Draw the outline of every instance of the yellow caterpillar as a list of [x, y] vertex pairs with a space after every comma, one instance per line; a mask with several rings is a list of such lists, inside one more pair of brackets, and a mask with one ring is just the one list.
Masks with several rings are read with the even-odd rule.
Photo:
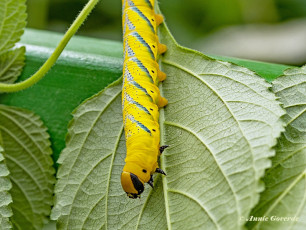
[[166, 46], [159, 43], [157, 33], [157, 26], [163, 21], [163, 17], [155, 13], [154, 8], [154, 4], [155, 0], [123, 0], [123, 37], [124, 53], [123, 76], [122, 103], [123, 118], [127, 150], [124, 168], [121, 177], [121, 183], [124, 190], [130, 198], [138, 198], [144, 189], [144, 183], [148, 183], [153, 188], [153, 181], [152, 174], [155, 172], [166, 174], [158, 166], [157, 161], [160, 154], [167, 146], [160, 146], [159, 109], [167, 104], [167, 100], [161, 96], [157, 86], [159, 81], [163, 81], [166, 77], [166, 74], [160, 71], [157, 61], [158, 55], [166, 52]]

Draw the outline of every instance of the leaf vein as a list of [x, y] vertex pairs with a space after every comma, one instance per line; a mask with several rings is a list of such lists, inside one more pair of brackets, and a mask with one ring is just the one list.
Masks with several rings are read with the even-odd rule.
[[205, 144], [204, 140], [199, 137], [197, 133], [196, 133], [190, 129], [179, 124], [178, 124], [171, 122], [165, 121], [164, 124], [176, 127], [187, 131], [198, 139], [207, 149], [211, 154], [211, 155], [214, 159], [220, 171], [223, 175], [223, 176], [229, 187], [230, 188], [233, 195], [234, 196], [237, 209], [238, 214], [239, 214], [240, 214], [240, 210], [238, 208], [238, 198], [236, 194], [232, 185], [228, 179], [228, 178], [225, 174], [225, 173], [219, 163], [209, 146], [206, 144]]
[[212, 221], [217, 228], [217, 229], [221, 229], [221, 228], [218, 224], [203, 205], [200, 200], [199, 200], [195, 197], [194, 197], [190, 194], [188, 194], [182, 191], [171, 189], [167, 190], [170, 192], [179, 194], [188, 198], [194, 201], [197, 205], [201, 207], [201, 208], [207, 215]]

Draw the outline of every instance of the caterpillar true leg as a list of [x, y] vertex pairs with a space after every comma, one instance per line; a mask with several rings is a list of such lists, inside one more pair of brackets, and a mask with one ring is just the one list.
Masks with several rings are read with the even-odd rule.
[[164, 145], [159, 147], [160, 154], [162, 154], [165, 149], [169, 147], [169, 145]]
[[166, 176], [166, 174], [162, 169], [158, 168], [156, 168], [155, 172], [158, 173], [162, 174]]
[[153, 183], [153, 176], [151, 175], [149, 182], [146, 182], [153, 188], [154, 188]]

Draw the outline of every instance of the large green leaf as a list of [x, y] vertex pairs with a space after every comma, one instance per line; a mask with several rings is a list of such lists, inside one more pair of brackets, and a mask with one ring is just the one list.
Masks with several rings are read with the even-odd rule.
[[[164, 131], [163, 142], [171, 146], [162, 158], [162, 164], [169, 175], [163, 180], [165, 195], [168, 201], [169, 211], [168, 210], [169, 220], [176, 230], [187, 226], [191, 229], [201, 226], [205, 226], [209, 229], [238, 229], [243, 223], [243, 218], [259, 200], [259, 192], [263, 190], [263, 186], [259, 180], [264, 174], [264, 170], [271, 165], [267, 157], [274, 156], [274, 151], [271, 147], [276, 144], [276, 139], [283, 129], [280, 117], [284, 113], [273, 94], [269, 90], [270, 85], [247, 69], [229, 63], [213, 60], [200, 53], [178, 46], [168, 32], [166, 28], [161, 26], [161, 41], [168, 45], [168, 50], [162, 60], [163, 69], [169, 77], [162, 85], [163, 94], [169, 100], [169, 104], [164, 111]], [[192, 218], [185, 218], [190, 216], [191, 203], [201, 211], [193, 213]], [[176, 207], [180, 199], [180, 208]]]
[[25, 0], [1, 0], [0, 3], [0, 53], [1, 53], [13, 47], [20, 38], [24, 31], [24, 28], [26, 24], [26, 7]]
[[25, 53], [25, 47], [21, 47], [13, 50], [10, 50], [20, 38], [23, 33], [26, 22], [26, 9], [25, 0], [18, 0], [14, 1], [10, 0], [2, 0], [0, 3], [0, 82], [5, 83], [12, 83], [16, 81], [21, 72], [24, 65]]
[[0, 225], [2, 230], [11, 229], [13, 228], [9, 219], [12, 215], [12, 211], [10, 205], [12, 202], [12, 198], [9, 192], [10, 188], [11, 189], [12, 185], [9, 178], [9, 172], [5, 163], [3, 155], [2, 141], [1, 132], [0, 135]]
[[50, 211], [52, 203], [53, 185], [55, 181], [54, 174], [53, 162], [50, 156], [52, 152], [50, 147], [49, 136], [39, 117], [31, 112], [18, 108], [0, 105], [0, 130], [2, 134], [5, 161], [10, 173], [10, 179], [12, 183], [12, 188], [10, 191], [13, 201], [11, 205], [13, 212], [13, 216], [11, 219], [15, 229], [41, 229]]
[[[286, 130], [282, 135], [278, 142], [276, 149], [276, 155], [272, 160], [272, 167], [268, 169], [264, 178], [266, 189], [261, 195], [260, 201], [251, 214], [251, 216], [256, 217], [266, 216], [268, 221], [249, 221], [247, 226], [251, 229], [278, 229], [291, 230], [306, 229], [306, 111], [306, 65], [302, 68], [295, 68], [285, 71], [285, 75], [276, 79], [273, 83], [273, 90], [282, 102], [287, 113], [284, 118], [287, 125]], [[292, 218], [282, 220], [276, 218]]]
[[269, 90], [270, 85], [247, 69], [231, 64], [211, 59], [200, 53], [178, 46], [163, 25], [160, 36], [162, 42], [168, 46], [168, 51], [162, 59], [161, 65], [168, 76], [162, 87], [162, 93], [170, 101], [160, 116], [162, 142], [170, 145], [161, 158], [161, 167], [167, 171], [167, 177], [155, 176], [155, 190], [147, 188], [139, 201], [128, 199], [120, 186], [120, 175], [124, 164], [125, 150], [121, 109], [121, 80], [86, 101], [74, 111], [73, 119], [69, 126], [69, 132], [66, 142], [66, 147], [61, 154], [59, 160], [58, 180], [55, 191], [56, 199], [51, 218], [58, 220], [58, 229], [196, 229], [200, 227], [210, 229], [240, 229], [246, 221], [242, 217], [248, 215], [259, 198], [259, 193], [264, 187], [258, 182], [265, 169], [271, 165], [268, 157], [275, 155], [272, 148], [284, 127], [279, 117], [284, 113], [274, 95]]
[[8, 51], [4, 53], [0, 56], [0, 82], [7, 83], [12, 83], [16, 81], [21, 72], [24, 65], [25, 56], [25, 47], [21, 47], [16, 49]]

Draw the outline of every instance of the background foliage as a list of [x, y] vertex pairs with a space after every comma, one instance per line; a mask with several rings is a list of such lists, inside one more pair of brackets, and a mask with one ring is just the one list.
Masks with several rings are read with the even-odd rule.
[[[281, 27], [278, 32], [278, 26], [289, 20], [297, 22], [306, 18], [306, 1], [302, 0], [193, 0], [189, 0], [187, 5], [185, 0], [159, 0], [159, 4], [162, 12], [165, 16], [167, 23], [178, 43], [191, 48], [197, 49], [206, 53], [240, 57], [273, 62], [292, 64], [303, 64], [306, 60], [306, 56], [300, 54], [298, 50], [293, 50], [292, 46], [298, 46], [304, 51], [306, 50], [305, 46], [296, 41], [306, 37], [305, 33], [300, 34], [289, 30], [287, 26]], [[29, 19], [28, 27], [64, 32], [73, 20], [82, 7], [88, 1], [84, 0], [27, 0]], [[114, 40], [121, 40], [121, 0], [102, 0], [79, 32], [79, 34]], [[230, 31], [233, 36], [241, 32], [245, 35], [250, 34], [253, 39], [245, 38], [247, 44], [241, 44], [241, 50], [240, 52], [239, 42], [234, 43], [234, 38], [230, 39], [227, 35], [228, 42], [235, 45], [236, 54], [232, 50], [222, 53], [215, 48], [216, 44], [206, 46], [207, 40], [216, 33], [221, 41], [218, 41], [219, 45], [224, 42], [224, 36], [217, 33], [230, 28], [238, 28], [237, 31]], [[278, 36], [273, 37], [273, 43], [276, 47], [275, 50], [267, 52], [276, 54], [268, 58], [265, 50], [272, 46], [266, 42], [273, 34]], [[245, 46], [255, 47], [255, 51], [251, 50], [245, 55]], [[279, 53], [287, 47], [291, 47], [290, 51], [286, 50], [287, 58], [281, 57], [286, 55]], [[247, 30], [256, 24], [256, 34]], [[291, 28], [301, 28], [300, 23], [294, 23]], [[260, 56], [252, 52], [256, 51], [260, 50]], [[286, 47], [282, 44], [285, 40], [288, 44]], [[268, 31], [264, 27], [269, 26]], [[267, 33], [271, 30], [271, 35]]]

